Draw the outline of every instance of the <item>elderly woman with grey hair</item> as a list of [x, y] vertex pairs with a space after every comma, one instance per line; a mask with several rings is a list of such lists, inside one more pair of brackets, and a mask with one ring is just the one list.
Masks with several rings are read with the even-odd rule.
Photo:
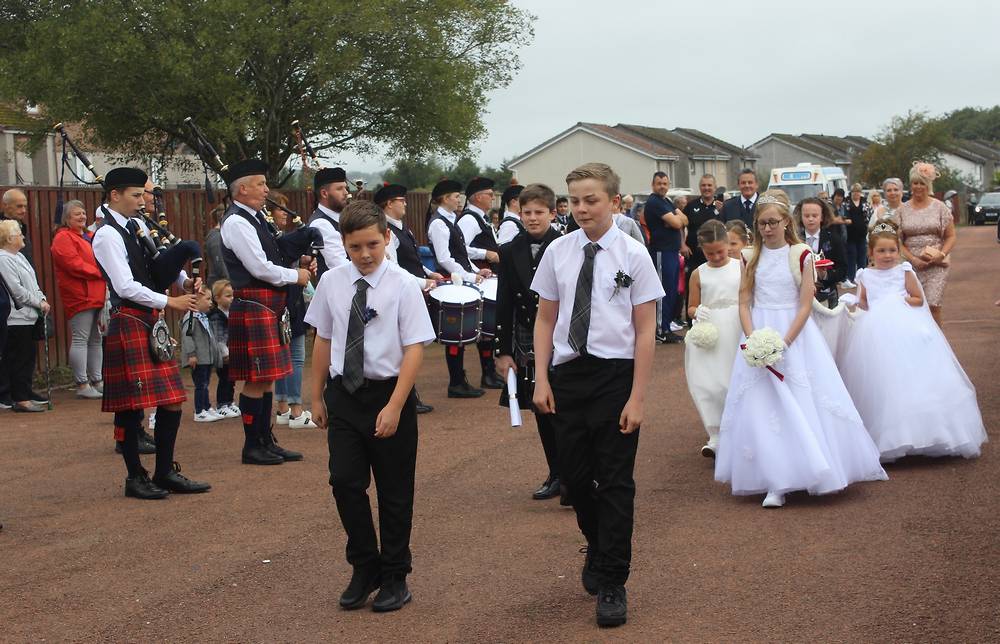
[[901, 179], [893, 177], [894, 178], [888, 178], [883, 182], [882, 187], [885, 199], [884, 213], [879, 220], [890, 218], [896, 222], [896, 213], [902, 205], [902, 200], [904, 189], [904, 185]]
[[69, 360], [77, 386], [77, 397], [100, 399], [103, 393], [102, 372], [103, 349], [99, 322], [105, 303], [107, 292], [104, 278], [97, 264], [86, 227], [87, 215], [84, 204], [76, 199], [63, 204], [63, 225], [56, 231], [50, 248], [61, 301], [72, 332]]
[[0, 273], [9, 293], [12, 309], [7, 320], [7, 336], [1, 365], [9, 380], [13, 410], [17, 412], [42, 412], [48, 400], [32, 391], [31, 387], [35, 364], [36, 343], [33, 334], [33, 329], [40, 316], [46, 315], [50, 308], [45, 296], [39, 287], [34, 269], [28, 261], [20, 252], [24, 245], [24, 237], [18, 221], [6, 220], [0, 222]]

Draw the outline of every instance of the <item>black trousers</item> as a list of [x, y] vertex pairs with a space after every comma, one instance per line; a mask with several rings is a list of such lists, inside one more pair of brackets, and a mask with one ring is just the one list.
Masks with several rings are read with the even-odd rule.
[[[347, 535], [346, 558], [353, 567], [364, 567], [380, 564], [383, 576], [410, 573], [412, 559], [409, 545], [412, 521], [417, 439], [417, 422], [415, 397], [412, 390], [402, 410], [396, 434], [388, 438], [375, 438], [374, 433], [376, 418], [391, 397], [397, 380], [368, 381], [352, 394], [344, 389], [340, 377], [328, 381], [324, 398], [329, 415], [328, 432], [330, 483], [340, 517]], [[373, 474], [375, 479], [379, 516], [380, 553], [367, 492]]]
[[549, 471], [548, 477], [553, 478], [559, 477], [558, 449], [557, 444], [556, 435], [552, 420], [553, 416], [549, 414], [535, 414], [537, 429]]
[[557, 412], [551, 419], [555, 429], [560, 465], [560, 480], [566, 486], [581, 531], [588, 542], [594, 568], [604, 584], [624, 584], [629, 574], [633, 525], [635, 486], [633, 475], [639, 430], [627, 435], [621, 433], [619, 426], [620, 415], [631, 393], [634, 361], [581, 357], [555, 367], [550, 378]]
[[22, 402], [30, 400], [33, 373], [35, 368], [37, 343], [32, 339], [33, 325], [8, 325], [6, 342], [3, 351], [2, 367], [9, 387], [10, 398], [15, 402]]

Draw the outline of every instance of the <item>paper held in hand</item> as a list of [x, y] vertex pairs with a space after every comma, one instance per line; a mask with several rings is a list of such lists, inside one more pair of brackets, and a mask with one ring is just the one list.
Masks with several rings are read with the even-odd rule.
[[507, 374], [507, 385], [509, 401], [510, 421], [512, 427], [518, 427], [522, 425], [521, 414], [517, 397], [517, 377], [514, 368], [509, 368]]

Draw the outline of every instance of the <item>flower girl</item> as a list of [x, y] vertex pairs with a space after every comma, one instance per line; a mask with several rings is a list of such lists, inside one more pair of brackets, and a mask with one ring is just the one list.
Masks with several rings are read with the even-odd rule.
[[873, 267], [860, 270], [859, 305], [868, 312], [858, 317], [842, 370], [844, 379], [868, 430], [880, 451], [882, 462], [890, 462], [908, 454], [974, 457], [979, 456], [981, 444], [987, 440], [974, 388], [953, 353], [948, 342], [928, 310], [920, 284], [908, 262], [899, 263], [900, 244], [895, 223], [879, 222], [872, 229], [868, 244]]
[[708, 436], [708, 441], [701, 451], [703, 456], [714, 457], [718, 444], [719, 427], [734, 360], [741, 338], [738, 303], [741, 274], [741, 262], [728, 256], [729, 241], [725, 224], [713, 219], [704, 223], [697, 232], [698, 243], [707, 261], [693, 272], [689, 282], [688, 317], [694, 320], [693, 328], [685, 334], [685, 370], [689, 390]]
[[721, 424], [719, 446], [715, 467], [715, 480], [730, 483], [734, 495], [766, 494], [763, 507], [782, 507], [785, 493], [803, 489], [814, 495], [839, 491], [854, 481], [887, 479], [874, 444], [869, 437], [841, 379], [826, 342], [810, 316], [814, 286], [813, 280], [803, 279], [798, 287], [793, 273], [796, 269], [807, 274], [812, 271], [812, 253], [806, 244], [800, 244], [791, 218], [787, 196], [782, 191], [768, 191], [757, 200], [755, 219], [756, 245], [743, 251], [744, 267], [740, 293], [740, 321], [747, 338], [742, 355], [736, 357]]

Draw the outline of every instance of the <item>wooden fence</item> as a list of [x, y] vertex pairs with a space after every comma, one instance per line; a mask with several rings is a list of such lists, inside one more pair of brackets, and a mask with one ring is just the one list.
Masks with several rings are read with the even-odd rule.
[[[56, 282], [50, 250], [50, 243], [56, 229], [54, 215], [60, 192], [58, 188], [42, 187], [19, 187], [28, 197], [28, 235], [33, 247], [35, 268], [39, 283], [52, 306], [55, 334], [49, 341], [50, 363], [53, 367], [68, 366], [68, 354], [71, 338], [68, 320], [64, 313]], [[213, 226], [209, 212], [221, 201], [223, 194], [220, 190], [214, 204], [209, 203], [205, 190], [164, 190], [165, 209], [169, 220], [170, 230], [181, 239], [191, 239], [203, 244], [206, 232]], [[406, 221], [413, 230], [419, 244], [426, 244], [425, 216], [430, 199], [429, 192], [407, 193]], [[88, 214], [88, 222], [93, 221], [95, 213], [102, 203], [102, 190], [90, 188], [67, 188], [62, 193], [64, 202], [76, 199], [84, 203]], [[303, 220], [307, 220], [314, 208], [311, 190], [281, 191], [289, 200], [289, 207], [299, 213]], [[178, 314], [169, 311], [167, 318], [177, 337]], [[39, 342], [38, 369], [44, 370], [44, 348]], [[371, 192], [362, 192], [358, 198], [371, 199]], [[0, 187], [1, 194], [8, 187]]]

